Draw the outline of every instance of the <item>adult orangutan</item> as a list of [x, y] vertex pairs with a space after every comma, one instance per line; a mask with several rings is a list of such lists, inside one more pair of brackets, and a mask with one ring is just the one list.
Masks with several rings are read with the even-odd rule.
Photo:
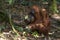
[[35, 20], [28, 25], [28, 26], [32, 31], [36, 31], [35, 30], [39, 32], [37, 33], [44, 34], [46, 36], [48, 36], [48, 33], [50, 29], [50, 24], [49, 17], [47, 13], [47, 10], [43, 8], [38, 7], [40, 6], [35, 5], [33, 6], [32, 7], [32, 8], [34, 11]]

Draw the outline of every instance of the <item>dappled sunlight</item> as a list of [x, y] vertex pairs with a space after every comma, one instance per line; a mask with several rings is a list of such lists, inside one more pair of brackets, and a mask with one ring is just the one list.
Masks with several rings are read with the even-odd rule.
[[60, 14], [54, 14], [53, 13], [52, 18], [59, 20], [60, 20]]

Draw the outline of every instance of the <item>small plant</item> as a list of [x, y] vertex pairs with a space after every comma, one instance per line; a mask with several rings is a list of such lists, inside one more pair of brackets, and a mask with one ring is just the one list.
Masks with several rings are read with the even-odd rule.
[[51, 7], [50, 8], [53, 13], [58, 13], [57, 6], [57, 1], [56, 0], [52, 0]]

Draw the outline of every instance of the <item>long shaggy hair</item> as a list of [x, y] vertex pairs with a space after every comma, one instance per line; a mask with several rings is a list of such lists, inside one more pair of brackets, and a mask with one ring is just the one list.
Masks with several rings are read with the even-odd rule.
[[48, 35], [48, 33], [50, 28], [50, 24], [49, 17], [47, 13], [48, 13], [46, 9], [42, 8], [38, 7], [40, 6], [35, 5], [33, 6], [32, 7], [33, 11], [34, 9], [35, 21], [30, 23], [29, 26], [29, 28], [33, 31], [37, 31], [41, 34], [42, 32], [44, 35]]

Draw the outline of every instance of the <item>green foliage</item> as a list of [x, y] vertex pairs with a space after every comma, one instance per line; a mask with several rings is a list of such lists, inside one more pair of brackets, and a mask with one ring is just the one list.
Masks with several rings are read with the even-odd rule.
[[[27, 34], [29, 32], [31, 32], [30, 29], [25, 29], [22, 27], [21, 26], [17, 26], [13, 25], [11, 17], [9, 10], [9, 7], [7, 12], [6, 10], [5, 7], [3, 11], [6, 11], [4, 12], [0, 12], [0, 22], [5, 22], [9, 23], [13, 30], [17, 35], [19, 35], [17, 31], [26, 33]], [[39, 4], [40, 5], [41, 4], [39, 0], [35, 1], [31, 0], [33, 1], [29, 1], [23, 0], [21, 3], [21, 5], [26, 6], [30, 6], [34, 4]], [[51, 8], [52, 12], [55, 13], [57, 12], [57, 7], [56, 0], [53, 0], [53, 1], [50, 8]], [[11, 5], [17, 0], [6, 0], [4, 1], [8, 2], [9, 5]], [[34, 31], [36, 32], [32, 32], [32, 35], [36, 37], [38, 37], [39, 33], [38, 35], [38, 32]], [[0, 31], [3, 31], [1, 30], [6, 28], [6, 26], [4, 25], [0, 25]], [[25, 19], [28, 19], [28, 16], [26, 16]], [[44, 2], [48, 0], [43, 0]], [[0, 2], [1, 5], [0, 6], [2, 6], [3, 7], [1, 3]], [[23, 19], [24, 19], [24, 18], [23, 17]]]
[[23, 32], [24, 29], [23, 28], [18, 26], [14, 26], [16, 30], [20, 31], [18, 32]]
[[4, 25], [0, 25], [0, 32], [2, 32], [6, 27]]
[[50, 8], [53, 13], [57, 13], [57, 1], [55, 0], [53, 0]]
[[9, 5], [11, 5], [16, 1], [14, 0], [5, 0], [6, 3], [7, 1]]
[[26, 2], [25, 0], [20, 3], [25, 6], [29, 4], [27, 0]]
[[[6, 13], [0, 12], [0, 22], [5, 22], [3, 21], [8, 22], [8, 15]], [[6, 17], [7, 17], [7, 18], [6, 19]]]
[[45, 2], [49, 0], [41, 0]]
[[37, 35], [39, 35], [37, 31], [36, 31], [31, 34], [35, 37], [40, 37]]
[[[4, 13], [0, 12], [0, 23], [1, 21], [6, 23], [5, 26], [8, 22], [10, 24], [14, 32], [18, 35], [19, 35], [17, 31], [15, 29], [13, 23], [12, 25], [11, 15], [10, 14], [6, 12]], [[0, 31], [6, 27], [4, 26], [2, 27], [2, 25]], [[9, 27], [9, 26], [8, 25], [8, 27]]]
[[56, 0], [59, 2], [60, 2], [60, 0]]

